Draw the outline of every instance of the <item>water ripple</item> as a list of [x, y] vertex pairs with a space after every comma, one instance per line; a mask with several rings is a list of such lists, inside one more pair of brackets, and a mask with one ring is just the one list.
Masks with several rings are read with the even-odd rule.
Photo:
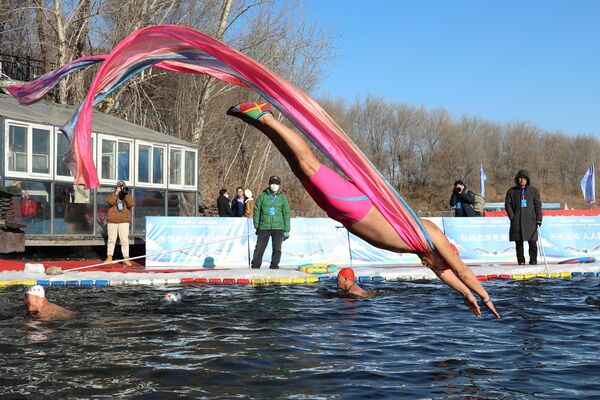
[[161, 399], [165, 398], [258, 399], [454, 398], [459, 399], [600, 398], [599, 334], [600, 310], [598, 278], [565, 280], [495, 281], [485, 283], [503, 317], [499, 322], [486, 313], [477, 320], [466, 311], [459, 297], [437, 282], [398, 282], [364, 286], [378, 295], [365, 301], [331, 297], [334, 286], [297, 286], [237, 287], [207, 286], [181, 287], [183, 303], [167, 305], [160, 302], [165, 288], [48, 289], [50, 299], [82, 313], [77, 320], [40, 324], [25, 320], [21, 288], [6, 288], [0, 297], [0, 398], [104, 398]]

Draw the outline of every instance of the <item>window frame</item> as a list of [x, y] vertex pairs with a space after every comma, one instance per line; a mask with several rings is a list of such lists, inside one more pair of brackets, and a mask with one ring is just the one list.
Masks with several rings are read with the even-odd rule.
[[[137, 140], [135, 142], [135, 165], [134, 172], [135, 188], [167, 188], [168, 186], [169, 174], [167, 169], [168, 165], [168, 160], [170, 156], [169, 146], [165, 143]], [[139, 176], [140, 146], [149, 146], [151, 149], [149, 156], [149, 169], [148, 171], [151, 182], [145, 182], [139, 181], [138, 176]], [[164, 150], [162, 163], [163, 179], [163, 183], [153, 183], [154, 176], [153, 172], [154, 162], [154, 148], [160, 148]]]
[[[58, 150], [58, 136], [63, 135], [59, 128], [55, 128], [55, 139], [54, 148], [55, 158], [53, 175], [55, 181], [60, 182], [74, 182], [74, 176], [59, 175], [57, 164], [59, 155]], [[95, 167], [97, 165], [96, 158], [97, 139], [97, 135], [93, 132], [91, 133], [92, 147], [92, 156]], [[60, 158], [64, 155], [60, 154]]]
[[[198, 186], [198, 150], [194, 148], [184, 147], [183, 168], [183, 189], [193, 189], [195, 190]], [[186, 175], [185, 168], [185, 153], [189, 151], [194, 154], [193, 159], [194, 157], [194, 176], [193, 185], [186, 185], [185, 182]]]
[[181, 179], [181, 184], [172, 183], [170, 177], [170, 173], [169, 174], [168, 187], [171, 189], [175, 189], [183, 187], [185, 180], [185, 172], [183, 169], [184, 166], [185, 152], [184, 148], [181, 146], [173, 145], [169, 145], [168, 151], [169, 153], [169, 161], [168, 159], [169, 172], [173, 167], [173, 162], [171, 158], [171, 150], [175, 150], [180, 152], [181, 160], [180, 159]]
[[[181, 162], [180, 167], [182, 172], [181, 175], [181, 184], [177, 184], [171, 183], [169, 178], [168, 187], [169, 189], [184, 190], [193, 190], [197, 188], [198, 175], [197, 171], [198, 165], [197, 153], [197, 149], [187, 147], [180, 145], [169, 145], [169, 160], [168, 164], [170, 169], [172, 166], [171, 153], [171, 149], [173, 149], [181, 151]], [[186, 167], [185, 169], [186, 152], [192, 152], [194, 155], [194, 162], [195, 166], [194, 177], [194, 185], [186, 185]]]
[[[101, 185], [114, 186], [121, 179], [118, 179], [118, 159], [119, 143], [126, 143], [130, 145], [129, 158], [129, 179], [124, 181], [127, 185], [131, 185], [133, 181], [132, 177], [135, 170], [133, 165], [135, 160], [133, 156], [135, 151], [134, 147], [135, 145], [135, 140], [114, 135], [98, 133], [96, 136], [95, 144], [96, 150], [96, 158], [95, 162], [98, 178]], [[102, 178], [102, 140], [109, 140], [115, 142], [115, 146], [114, 173], [114, 179], [106, 179]]]
[[[56, 130], [54, 126], [21, 121], [12, 119], [4, 119], [4, 146], [6, 153], [4, 164], [4, 174], [7, 179], [13, 178], [30, 179], [52, 180], [54, 173], [54, 162], [55, 158], [54, 143], [55, 132]], [[9, 169], [10, 137], [10, 126], [22, 127], [27, 129], [27, 156], [26, 167], [27, 171], [24, 172], [11, 170]], [[33, 129], [45, 130], [49, 132], [48, 138], [49, 142], [48, 151], [48, 173], [33, 172]]]

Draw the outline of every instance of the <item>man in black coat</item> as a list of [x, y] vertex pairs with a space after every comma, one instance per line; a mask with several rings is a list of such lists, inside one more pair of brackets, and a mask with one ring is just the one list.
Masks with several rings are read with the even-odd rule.
[[465, 184], [461, 180], [457, 180], [454, 184], [454, 189], [450, 201], [450, 207], [454, 208], [455, 212], [455, 217], [474, 217], [478, 216], [477, 212], [473, 209], [473, 205], [475, 202], [475, 198], [474, 193], [466, 188]]
[[225, 189], [221, 189], [219, 193], [219, 197], [217, 199], [217, 206], [220, 218], [221, 217], [233, 217], [233, 214], [234, 215], [229, 202], [227, 190]]
[[524, 169], [518, 172], [515, 178], [515, 186], [511, 188], [507, 191], [505, 203], [505, 209], [510, 220], [509, 240], [516, 242], [516, 249], [517, 259], [519, 264], [525, 264], [523, 241], [527, 240], [529, 245], [529, 264], [533, 265], [537, 264], [537, 248], [538, 230], [542, 223], [542, 205], [538, 189], [530, 185], [530, 179], [528, 171]]

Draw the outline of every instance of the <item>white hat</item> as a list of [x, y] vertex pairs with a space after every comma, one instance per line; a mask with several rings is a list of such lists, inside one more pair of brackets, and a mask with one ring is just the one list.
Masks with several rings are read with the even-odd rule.
[[29, 287], [28, 287], [26, 291], [26, 295], [29, 295], [36, 296], [44, 298], [45, 296], [45, 292], [44, 288], [40, 285], [34, 285]]
[[177, 302], [181, 301], [181, 296], [179, 293], [173, 292], [168, 292], [164, 297], [165, 301], [170, 302]]
[[246, 197], [251, 198], [252, 198], [252, 194], [251, 190], [247, 189], [246, 189], [244, 193]]

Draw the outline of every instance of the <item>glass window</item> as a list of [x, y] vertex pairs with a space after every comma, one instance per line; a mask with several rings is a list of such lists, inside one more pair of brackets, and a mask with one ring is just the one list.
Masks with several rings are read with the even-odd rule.
[[163, 160], [164, 162], [164, 148], [158, 147], [153, 147], [153, 184], [160, 184], [164, 183]]
[[44, 129], [32, 128], [32, 172], [37, 173], [42, 173], [46, 174], [50, 173], [50, 166], [49, 162], [50, 156], [50, 131]]
[[56, 171], [57, 175], [66, 176], [71, 176], [71, 173], [64, 161], [64, 155], [69, 149], [69, 142], [66, 137], [62, 132], [58, 131], [57, 136], [57, 143], [56, 166]]
[[196, 196], [195, 192], [177, 192], [169, 191], [168, 198], [168, 216], [194, 216], [196, 207]]
[[102, 139], [102, 144], [101, 149], [102, 153], [101, 158], [101, 178], [104, 179], [114, 180], [115, 174], [114, 170], [116, 147], [116, 141], [110, 140]]
[[185, 186], [195, 186], [196, 167], [196, 163], [195, 152], [191, 151], [185, 151]]
[[169, 179], [169, 183], [173, 185], [182, 185], [182, 167], [181, 169], [182, 161], [182, 151], [179, 149], [171, 148], [170, 151]]
[[20, 126], [9, 125], [9, 170], [17, 172], [27, 172], [27, 149], [28, 145], [27, 143], [28, 139], [27, 128]]
[[145, 232], [145, 216], [165, 216], [165, 190], [159, 190], [136, 189], [135, 188], [133, 196], [135, 202], [133, 228], [133, 232], [137, 234]]
[[124, 142], [118, 142], [118, 180], [130, 181], [130, 175], [130, 143]]
[[90, 195], [90, 190], [81, 185], [75, 185], [71, 183], [55, 183], [55, 201], [54, 206], [55, 210], [54, 229], [54, 234], [75, 234], [84, 235], [93, 233], [93, 217], [94, 213], [93, 206], [93, 199]]
[[51, 234], [50, 217], [50, 183], [44, 182], [7, 180], [6, 185], [21, 189], [22, 197], [13, 197], [14, 213], [15, 220], [26, 225], [24, 230], [27, 234], [40, 235], [47, 235]]
[[103, 234], [101, 235], [107, 236], [107, 223], [109, 206], [107, 201], [111, 194], [114, 193], [115, 187], [100, 187], [96, 189], [97, 216], [97, 229], [96, 233]]
[[51, 177], [51, 161], [53, 137], [51, 135], [52, 129], [43, 127], [25, 126], [21, 126], [11, 123], [7, 124], [8, 136], [8, 148], [6, 160], [7, 173], [31, 174], [43, 174]]
[[150, 159], [150, 152], [151, 146], [145, 145], [139, 145], [138, 164], [138, 182], [150, 183], [150, 177], [149, 173], [150, 169], [149, 167]]
[[[67, 138], [61, 131], [57, 130], [56, 133], [56, 141], [57, 145], [56, 158], [55, 165], [56, 163], [56, 175], [62, 177], [73, 177], [74, 175], [69, 168], [65, 160], [65, 154], [70, 151], [70, 144]], [[90, 150], [94, 156], [94, 137], [90, 137]], [[93, 156], [95, 166], [96, 164], [96, 158], [97, 157]], [[70, 157], [71, 159], [73, 156], [71, 152]]]

